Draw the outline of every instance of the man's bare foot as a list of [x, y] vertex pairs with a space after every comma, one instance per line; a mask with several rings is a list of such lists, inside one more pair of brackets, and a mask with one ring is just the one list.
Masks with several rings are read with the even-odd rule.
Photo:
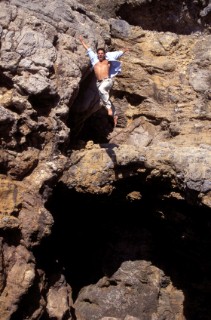
[[113, 116], [113, 113], [112, 108], [109, 108], [108, 110], [108, 114], [109, 116]]
[[114, 127], [116, 127], [118, 119], [118, 116], [116, 115], [115, 114], [113, 120], [114, 118]]

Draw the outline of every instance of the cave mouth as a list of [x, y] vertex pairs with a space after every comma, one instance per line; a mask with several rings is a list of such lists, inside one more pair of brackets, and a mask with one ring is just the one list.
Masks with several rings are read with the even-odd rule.
[[[184, 311], [187, 319], [211, 319], [211, 314], [209, 297], [211, 289], [210, 285], [211, 281], [209, 256], [211, 247], [211, 228], [210, 213], [207, 209], [188, 205], [186, 201], [160, 196], [166, 187], [162, 185], [140, 187], [137, 178], [132, 177], [123, 183], [119, 182], [111, 195], [95, 195], [83, 193], [79, 193], [74, 190], [69, 190], [63, 183], [59, 183], [54, 189], [52, 195], [47, 204], [47, 208], [53, 216], [55, 221], [51, 236], [43, 240], [42, 244], [34, 251], [38, 266], [48, 274], [56, 272], [62, 272], [73, 291], [73, 301], [77, 298], [80, 289], [96, 282], [105, 275], [109, 277], [118, 269], [123, 261], [134, 260], [147, 260], [164, 271], [165, 275], [169, 276], [174, 286], [182, 290], [185, 296]], [[128, 196], [131, 187], [141, 193], [141, 199], [133, 201]]]
[[171, 32], [183, 35], [188, 35], [198, 31], [202, 32], [206, 26], [205, 22], [200, 15], [200, 11], [203, 9], [202, 2], [198, 1], [198, 2], [190, 0], [180, 0], [176, 1], [172, 0], [167, 1], [165, 0], [155, 0], [153, 1], [146, 2], [141, 3], [137, 2], [137, 4], [134, 2], [126, 3], [122, 4], [116, 12], [116, 16], [126, 21], [131, 25], [138, 26], [145, 30], [155, 31], [162, 32]]

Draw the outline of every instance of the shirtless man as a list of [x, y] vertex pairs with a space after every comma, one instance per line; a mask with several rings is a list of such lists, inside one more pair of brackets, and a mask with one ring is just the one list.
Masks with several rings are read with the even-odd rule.
[[127, 48], [123, 50], [111, 52], [105, 52], [104, 48], [98, 48], [95, 54], [92, 49], [85, 43], [84, 39], [80, 35], [79, 39], [86, 50], [89, 57], [94, 70], [97, 81], [96, 83], [100, 97], [106, 109], [107, 109], [108, 115], [113, 117], [114, 121], [114, 126], [116, 126], [118, 117], [117, 118], [116, 112], [114, 106], [110, 100], [109, 94], [114, 82], [113, 79], [114, 76], [121, 72], [121, 63], [117, 60], [128, 50]]

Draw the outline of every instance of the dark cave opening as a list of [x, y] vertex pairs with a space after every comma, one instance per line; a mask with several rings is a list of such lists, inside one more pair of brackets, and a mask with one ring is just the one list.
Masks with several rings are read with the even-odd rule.
[[[122, 183], [118, 183], [112, 195], [95, 195], [78, 193], [74, 190], [69, 190], [64, 184], [60, 183], [54, 188], [52, 196], [47, 205], [48, 210], [52, 213], [55, 221], [51, 236], [43, 240], [41, 246], [34, 251], [39, 267], [49, 274], [60, 271], [64, 274], [73, 291], [74, 301], [82, 287], [95, 283], [105, 275], [109, 277], [118, 269], [123, 261], [144, 259], [150, 261], [164, 272], [171, 280], [174, 286], [182, 290], [185, 296], [184, 311], [186, 319], [193, 320], [207, 320], [211, 318], [211, 311], [209, 299], [211, 291], [210, 261], [211, 237], [211, 226], [210, 213], [206, 208], [191, 206], [185, 201], [162, 196], [170, 187], [164, 183], [145, 186], [140, 186], [137, 178], [128, 178]], [[132, 201], [127, 197], [130, 191], [139, 189], [142, 196], [140, 200]]]

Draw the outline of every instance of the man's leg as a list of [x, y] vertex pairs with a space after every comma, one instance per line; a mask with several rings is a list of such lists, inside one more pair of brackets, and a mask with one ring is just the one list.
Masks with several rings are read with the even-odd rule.
[[97, 82], [97, 85], [100, 97], [103, 103], [103, 104], [107, 110], [108, 111], [108, 115], [113, 116], [115, 111], [115, 110], [113, 111], [114, 106], [112, 106], [112, 103], [111, 103], [109, 94], [111, 89], [113, 85], [113, 80], [111, 78], [107, 78], [109, 79], [106, 79], [101, 82]]
[[111, 107], [114, 124], [114, 127], [116, 127], [118, 119], [118, 117], [116, 113], [116, 110], [113, 104], [112, 102], [112, 107]]

